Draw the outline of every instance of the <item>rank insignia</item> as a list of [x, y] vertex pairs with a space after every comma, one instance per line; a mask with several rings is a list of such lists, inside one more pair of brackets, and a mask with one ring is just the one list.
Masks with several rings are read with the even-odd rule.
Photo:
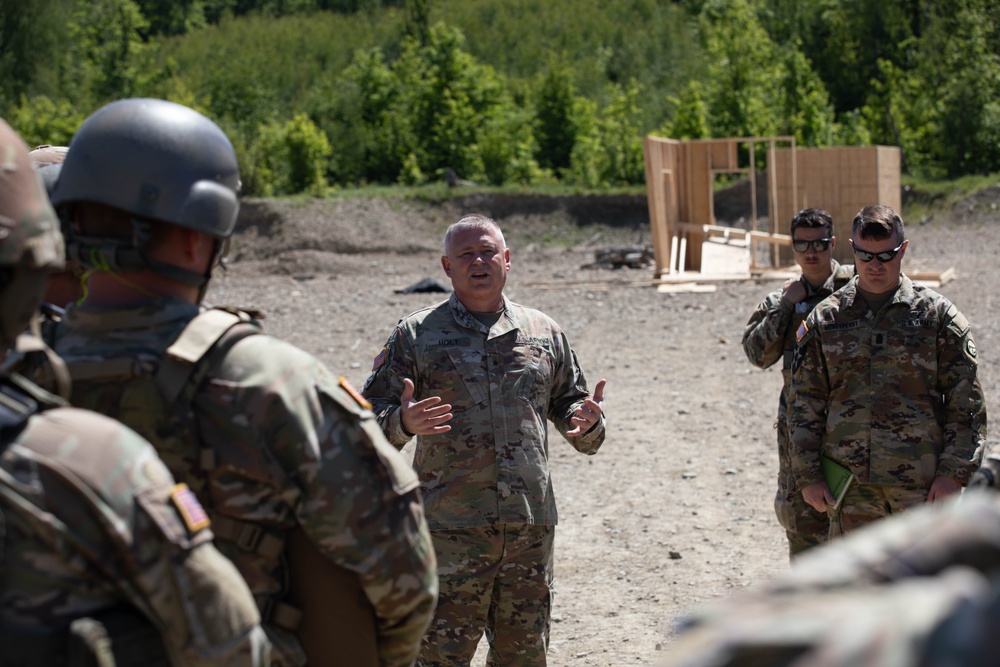
[[345, 377], [341, 376], [339, 378], [340, 386], [360, 405], [364, 408], [369, 410], [373, 407], [368, 400], [364, 398], [362, 394], [355, 389]]
[[182, 518], [190, 533], [196, 533], [210, 525], [210, 520], [203, 508], [193, 493], [185, 483], [177, 483], [170, 496], [172, 502]]

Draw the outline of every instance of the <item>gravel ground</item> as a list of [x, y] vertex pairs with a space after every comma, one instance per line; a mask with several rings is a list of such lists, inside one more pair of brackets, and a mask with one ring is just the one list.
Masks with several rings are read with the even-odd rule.
[[[662, 663], [677, 619], [689, 608], [787, 568], [786, 543], [772, 511], [777, 462], [773, 424], [781, 382], [779, 370], [760, 371], [747, 363], [740, 344], [743, 326], [756, 303], [781, 281], [724, 282], [714, 292], [663, 294], [639, 284], [652, 278], [652, 269], [588, 269], [597, 248], [650, 241], [644, 198], [487, 199], [475, 197], [436, 206], [371, 199], [245, 204], [229, 270], [215, 280], [208, 301], [264, 309], [268, 331], [313, 353], [360, 388], [391, 327], [400, 317], [444, 298], [441, 294], [397, 294], [393, 291], [429, 277], [448, 285], [439, 263], [442, 230], [463, 212], [491, 213], [503, 226], [513, 255], [507, 294], [514, 300], [547, 312], [565, 327], [591, 383], [607, 377], [608, 439], [597, 457], [583, 457], [556, 436], [552, 441], [552, 467], [561, 520], [556, 535], [556, 592], [550, 652], [553, 667], [645, 665]], [[1000, 327], [993, 301], [998, 291], [992, 224], [1000, 192], [980, 196], [928, 224], [907, 226], [911, 244], [904, 270], [956, 270], [958, 277], [940, 288], [971, 320], [980, 354], [980, 375], [991, 414], [996, 414], [999, 378], [996, 345]], [[474, 665], [485, 664], [482, 646]]]

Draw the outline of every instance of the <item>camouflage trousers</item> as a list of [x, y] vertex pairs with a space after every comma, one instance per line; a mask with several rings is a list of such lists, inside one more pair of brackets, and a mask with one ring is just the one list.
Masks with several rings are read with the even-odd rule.
[[901, 487], [853, 483], [848, 490], [839, 511], [831, 515], [830, 536], [834, 537], [851, 532], [865, 525], [893, 514], [897, 514], [908, 508], [923, 504], [926, 500], [928, 492], [926, 489], [914, 489]]
[[779, 523], [785, 530], [789, 548], [789, 557], [793, 558], [804, 551], [826, 541], [830, 530], [830, 522], [826, 513], [817, 511], [803, 499], [800, 491], [796, 490], [792, 471], [787, 424], [783, 419], [774, 424], [777, 434], [779, 466], [778, 475], [778, 486], [774, 502], [775, 512]]
[[490, 645], [486, 665], [490, 667], [545, 667], [548, 644], [551, 608], [554, 526], [519, 524], [500, 524], [492, 526], [431, 532], [437, 559], [440, 590], [435, 613], [424, 639], [417, 662], [418, 667], [468, 667], [485, 632]]

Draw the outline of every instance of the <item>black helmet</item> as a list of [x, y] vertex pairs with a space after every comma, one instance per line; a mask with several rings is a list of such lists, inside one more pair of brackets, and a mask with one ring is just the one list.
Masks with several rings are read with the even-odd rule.
[[27, 145], [7, 123], [0, 118], [0, 346], [9, 346], [19, 333], [24, 331], [41, 303], [49, 273], [63, 268], [64, 261], [63, 239], [56, 216], [49, 203], [41, 181], [32, 166]]
[[62, 215], [75, 203], [88, 202], [106, 205], [132, 214], [136, 231], [131, 242], [91, 238], [67, 228], [67, 244], [70, 256], [86, 265], [119, 270], [149, 269], [192, 284], [204, 284], [206, 277], [182, 276], [173, 267], [151, 261], [143, 250], [149, 232], [139, 228], [153, 220], [205, 233], [223, 242], [233, 233], [239, 206], [240, 179], [236, 154], [228, 138], [214, 122], [191, 108], [164, 100], [137, 98], [117, 101], [102, 107], [85, 120], [73, 138], [50, 198]]

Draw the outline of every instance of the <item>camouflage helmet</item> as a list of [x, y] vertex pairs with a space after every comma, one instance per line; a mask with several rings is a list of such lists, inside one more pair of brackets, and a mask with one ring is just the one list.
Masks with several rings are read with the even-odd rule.
[[102, 107], [86, 119], [71, 141], [52, 199], [56, 208], [76, 202], [94, 202], [129, 212], [138, 217], [172, 224], [202, 232], [219, 239], [229, 238], [233, 231], [239, 207], [240, 179], [236, 154], [228, 138], [216, 124], [198, 112], [182, 105], [158, 99], [134, 98], [117, 101]]
[[39, 176], [32, 166], [27, 145], [6, 122], [0, 119], [0, 346], [9, 347], [20, 333], [26, 329], [38, 310], [44, 295], [49, 273], [63, 267], [65, 253], [58, 220], [49, 202]]
[[0, 215], [0, 266], [33, 269], [57, 270], [62, 268], [64, 263], [63, 239], [56, 216], [49, 202], [39, 177], [32, 166], [27, 145], [4, 120], [0, 119]]

